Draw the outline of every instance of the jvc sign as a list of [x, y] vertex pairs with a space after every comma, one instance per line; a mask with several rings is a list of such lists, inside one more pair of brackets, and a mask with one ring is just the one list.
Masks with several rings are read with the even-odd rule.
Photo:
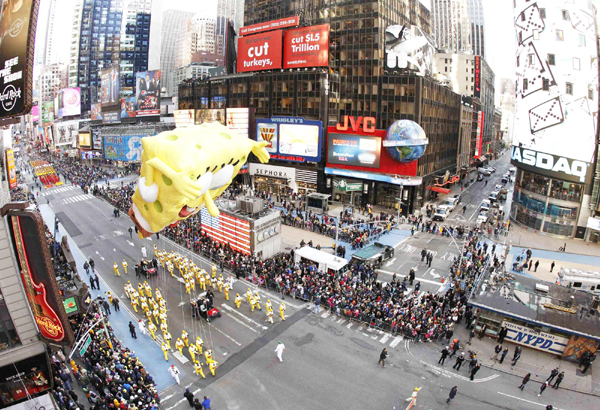
[[563, 337], [543, 332], [537, 332], [527, 327], [504, 321], [502, 325], [507, 327], [508, 332], [506, 338], [512, 342], [554, 354], [561, 355], [569, 342], [568, 338]]
[[590, 164], [585, 162], [535, 151], [517, 146], [513, 146], [511, 152], [511, 163], [526, 170], [538, 173], [572, 182], [585, 182], [590, 168]]

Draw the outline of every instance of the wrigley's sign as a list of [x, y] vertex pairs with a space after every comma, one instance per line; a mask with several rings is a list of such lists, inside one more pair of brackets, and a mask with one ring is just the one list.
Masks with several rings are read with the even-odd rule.
[[571, 182], [584, 183], [591, 169], [590, 163], [540, 152], [516, 146], [511, 147], [511, 163], [525, 170], [560, 179]]

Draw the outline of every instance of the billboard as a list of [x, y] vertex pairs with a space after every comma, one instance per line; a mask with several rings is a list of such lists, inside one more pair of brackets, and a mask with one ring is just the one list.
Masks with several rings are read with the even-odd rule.
[[[520, 148], [588, 163], [595, 163], [596, 136], [598, 115], [598, 54], [594, 12], [587, 1], [564, 2], [545, 0], [534, 2], [516, 0], [514, 4], [515, 26], [517, 43], [516, 62], [517, 78], [516, 83], [513, 143]], [[542, 167], [539, 172], [545, 171]]]
[[256, 137], [258, 142], [265, 141], [268, 143], [266, 148], [272, 159], [299, 162], [319, 162], [321, 158], [322, 122], [320, 121], [307, 120], [300, 117], [273, 117], [270, 119], [256, 119]]
[[93, 128], [91, 129], [92, 139], [92, 149], [97, 150], [102, 150], [102, 140], [101, 129], [99, 128]]
[[33, 57], [39, 4], [39, 0], [21, 0], [20, 2], [14, 1], [8, 2], [4, 0], [0, 20], [0, 119], [25, 114], [29, 112], [32, 96], [32, 81]]
[[217, 242], [227, 244], [233, 249], [246, 254], [250, 254], [250, 226], [249, 222], [235, 217], [222, 211], [217, 217], [212, 217], [204, 206], [200, 211], [201, 231], [209, 236]]
[[92, 103], [91, 106], [91, 119], [92, 121], [96, 121], [103, 120], [101, 105], [100, 103]]
[[50, 102], [43, 102], [42, 107], [42, 122], [45, 123], [52, 123], [54, 120], [54, 102], [52, 101]]
[[136, 86], [136, 116], [141, 116], [160, 115], [160, 103], [161, 81], [161, 70], [139, 72], [135, 74]]
[[237, 73], [254, 71], [278, 69], [282, 67], [281, 61], [282, 57], [281, 53], [282, 49], [282, 30], [269, 32], [245, 37], [238, 38], [238, 48]]
[[68, 88], [60, 90], [58, 96], [58, 117], [61, 118], [67, 116], [75, 116], [81, 114], [81, 108], [80, 101], [81, 103], [80, 87], [74, 88]]
[[195, 125], [195, 114], [193, 109], [189, 109], [185, 110], [174, 110], [174, 117], [177, 128], [183, 128]]
[[15, 163], [13, 150], [6, 150], [6, 161], [8, 174], [9, 186], [11, 189], [17, 187], [17, 181]]
[[92, 145], [91, 144], [91, 136], [90, 132], [80, 132], [79, 135], [79, 147], [85, 149], [90, 149]]
[[265, 22], [239, 28], [239, 36], [242, 36], [250, 34], [255, 34], [261, 32], [289, 27], [296, 27], [299, 23], [299, 18], [300, 17], [296, 16], [289, 17]]
[[223, 125], [226, 125], [225, 119], [226, 121], [225, 109], [200, 109], [195, 111], [195, 124], [198, 125], [205, 123], [217, 122]]
[[100, 102], [102, 107], [118, 105], [120, 102], [120, 70], [119, 66], [114, 66], [109, 68], [102, 70], [100, 74], [101, 83], [100, 98]]
[[32, 121], [34, 122], [38, 122], [39, 120], [39, 107], [40, 106], [36, 105], [34, 106], [33, 106], [31, 111]]
[[381, 156], [381, 138], [372, 136], [357, 135], [329, 133], [328, 138], [328, 153], [327, 162], [330, 164], [335, 164], [375, 168], [379, 168]]
[[483, 131], [484, 115], [484, 111], [479, 111], [478, 113], [477, 130], [476, 139], [476, 143], [474, 155], [474, 158], [480, 158], [482, 153], [482, 145]]
[[136, 97], [128, 97], [126, 98], [121, 98], [120, 102], [121, 106], [120, 113], [120, 119], [127, 118], [136, 118], [137, 101]]
[[102, 123], [120, 123], [121, 118], [120, 115], [120, 111], [113, 111], [109, 112], [103, 112], [102, 117]]
[[249, 137], [249, 108], [226, 108], [226, 126], [230, 129], [234, 130], [241, 136], [247, 138]]
[[419, 26], [403, 25], [393, 25], [386, 28], [385, 37], [385, 68], [391, 72], [400, 72], [411, 71], [421, 76], [432, 76], [434, 73], [435, 42], [424, 33]]
[[329, 62], [329, 34], [330, 28], [328, 24], [319, 25], [299, 28], [285, 31], [285, 36], [283, 69], [307, 67], [328, 66]]
[[563, 156], [544, 153], [516, 146], [511, 147], [511, 163], [527, 171], [538, 173], [542, 173], [547, 176], [571, 182], [584, 183], [592, 176], [594, 168], [591, 163], [586, 162], [563, 157]]
[[63, 122], [59, 122], [54, 124], [55, 130], [55, 146], [72, 145], [74, 141], [77, 141], [79, 130], [79, 121], [67, 121]]
[[481, 96], [481, 84], [480, 86], [481, 78], [481, 57], [479, 56], [475, 56], [474, 65], [475, 65], [474, 70], [474, 97], [476, 98], [480, 98]]
[[142, 146], [142, 138], [148, 135], [123, 135], [121, 136], [104, 136], [104, 150], [105, 158], [111, 160], [115, 160], [128, 162], [135, 161], [140, 161], [143, 149]]

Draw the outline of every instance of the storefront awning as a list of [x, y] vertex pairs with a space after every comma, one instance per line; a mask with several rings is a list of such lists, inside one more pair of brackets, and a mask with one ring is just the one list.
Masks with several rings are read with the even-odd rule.
[[444, 194], [448, 194], [452, 191], [449, 189], [438, 186], [432, 186], [431, 189], [432, 191]]

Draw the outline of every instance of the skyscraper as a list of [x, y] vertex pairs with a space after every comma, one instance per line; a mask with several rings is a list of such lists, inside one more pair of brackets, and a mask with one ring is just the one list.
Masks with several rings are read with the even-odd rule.
[[189, 65], [193, 60], [193, 55], [198, 52], [215, 53], [215, 20], [196, 15], [180, 26], [176, 44], [175, 68], [180, 68]]
[[244, 19], [244, 0], [218, 0], [217, 9], [216, 34], [215, 36], [216, 48], [215, 53], [224, 56], [226, 55], [227, 35], [228, 26], [229, 22], [232, 22], [236, 33], [239, 33], [239, 28], [243, 25]]
[[469, 52], [475, 55], [485, 56], [484, 27], [482, 0], [431, 0], [432, 34], [436, 41], [438, 48], [447, 52], [461, 53], [462, 52]]
[[183, 27], [190, 21], [194, 14], [193, 12], [178, 10], [166, 10], [163, 14], [161, 42], [161, 50], [160, 65], [163, 75], [163, 83], [166, 86], [168, 95], [173, 95], [175, 91], [172, 82], [172, 78], [170, 74], [177, 68], [175, 64], [180, 32], [180, 28]]

